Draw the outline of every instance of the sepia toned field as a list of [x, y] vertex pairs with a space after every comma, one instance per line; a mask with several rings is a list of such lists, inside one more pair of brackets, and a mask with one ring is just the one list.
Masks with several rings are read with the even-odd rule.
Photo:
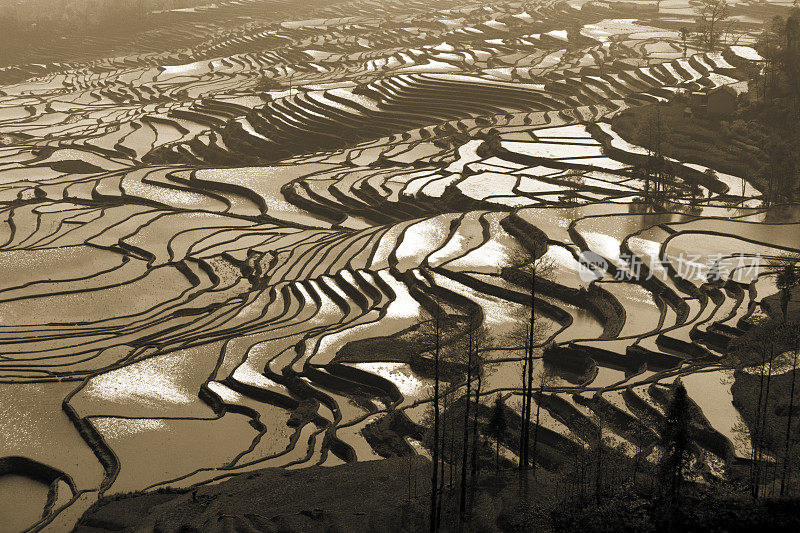
[[[615, 3], [540, 0], [536, 2], [370, 1], [303, 3], [250, 0], [222, 0], [213, 4], [154, 12], [147, 29], [124, 39], [87, 38], [34, 49], [0, 68], [0, 475], [0, 516], [13, 516], [0, 529], [68, 531], [98, 498], [165, 488], [189, 488], [268, 466], [292, 469], [380, 459], [388, 453], [364, 429], [390, 415], [405, 420], [394, 425], [395, 455], [426, 453], [421, 442], [432, 392], [431, 352], [423, 337], [424, 324], [446, 316], [448, 344], [462, 341], [468, 316], [481, 323], [482, 399], [488, 406], [499, 392], [520, 412], [523, 347], [534, 301], [537, 373], [545, 367], [554, 380], [541, 400], [544, 453], [555, 465], [596, 431], [652, 459], [667, 386], [679, 376], [702, 414], [697, 471], [710, 478], [751, 453], [747, 428], [731, 400], [732, 372], [721, 363], [728, 344], [769, 311], [763, 299], [775, 293], [774, 267], [784, 255], [800, 253], [800, 210], [797, 205], [765, 205], [757, 182], [693, 161], [671, 159], [677, 178], [657, 208], [643, 200], [652, 187], [634, 169], [649, 158], [648, 149], [629, 143], [611, 124], [627, 108], [668, 101], [675, 94], [743, 81], [761, 59], [751, 46], [762, 22], [782, 3], [759, 9], [747, 2], [733, 6], [735, 42], [711, 53], [683, 44], [677, 28], [694, 20], [689, 2]], [[456, 371], [446, 380], [455, 398], [467, 385]], [[541, 264], [533, 300], [528, 263]]]

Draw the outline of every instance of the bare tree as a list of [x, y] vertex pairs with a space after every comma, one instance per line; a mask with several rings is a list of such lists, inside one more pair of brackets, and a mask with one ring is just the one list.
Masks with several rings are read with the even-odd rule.
[[435, 533], [438, 528], [437, 520], [439, 476], [439, 402], [440, 375], [439, 368], [441, 348], [441, 311], [437, 311], [433, 319], [434, 323], [434, 390], [433, 421], [434, 429], [432, 455], [431, 491], [430, 524], [430, 529], [431, 533]]
[[691, 34], [690, 30], [686, 26], [681, 27], [679, 31], [682, 43], [683, 54], [683, 58], [686, 58], [688, 49], [687, 42]]
[[729, 6], [726, 0], [700, 0], [700, 3], [694, 8], [697, 15], [697, 24], [707, 50], [714, 51], [725, 28], [725, 25], [730, 16]]
[[[461, 480], [459, 510], [459, 517], [463, 518], [466, 511], [467, 485], [467, 458], [469, 450], [470, 437], [469, 432], [470, 414], [471, 392], [473, 377], [473, 370], [478, 357], [476, 349], [481, 317], [475, 311], [468, 315], [466, 355], [466, 389], [464, 397], [464, 413], [463, 436], [461, 463]], [[480, 368], [475, 371], [480, 373]], [[477, 434], [472, 436], [477, 439]], [[476, 412], [479, 407], [476, 405]]]
[[441, 448], [439, 457], [440, 479], [435, 517], [437, 532], [440, 528], [444, 495], [445, 475], [445, 464], [447, 461], [450, 465], [450, 470], [452, 473], [452, 457], [446, 461], [446, 449], [447, 431], [453, 431], [448, 423], [447, 424], [449, 401], [452, 395], [451, 384], [447, 384], [442, 395], [442, 412], [440, 426], [440, 438]]
[[663, 148], [668, 142], [668, 133], [664, 123], [660, 106], [656, 106], [649, 114], [647, 121], [642, 123], [639, 130], [639, 135], [643, 140], [643, 144], [647, 151], [646, 161], [635, 169], [635, 176], [644, 181], [643, 198], [648, 202], [660, 203], [673, 197], [669, 189], [675, 182], [672, 165], [665, 155]]
[[499, 453], [500, 443], [506, 430], [507, 425], [505, 417], [505, 407], [502, 396], [498, 393], [492, 412], [492, 415], [488, 427], [489, 434], [495, 439], [496, 447], [495, 459], [496, 467], [496, 471], [499, 472]]
[[543, 394], [552, 384], [554, 377], [551, 369], [542, 362], [542, 368], [539, 374], [539, 386], [536, 395], [536, 406], [537, 404], [535, 419], [531, 458], [534, 477], [536, 476], [536, 462], [538, 438], [540, 423], [541, 406], [543, 399]]
[[730, 353], [735, 359], [736, 366], [740, 368], [754, 367], [758, 368], [759, 386], [758, 396], [753, 415], [754, 419], [751, 430], [750, 487], [751, 495], [755, 500], [759, 497], [762, 474], [763, 449], [769, 410], [768, 408], [773, 364], [776, 347], [779, 341], [776, 336], [778, 329], [772, 321], [764, 320], [759, 323], [747, 334], [736, 341]]
[[481, 405], [480, 399], [482, 392], [483, 378], [489, 373], [482, 363], [483, 359], [481, 354], [486, 348], [492, 344], [492, 340], [486, 328], [482, 326], [474, 338], [474, 357], [476, 364], [476, 374], [474, 396], [474, 407], [472, 410], [472, 433], [471, 462], [470, 469], [471, 487], [474, 491], [476, 478], [478, 473], [478, 450], [480, 434], [479, 433], [479, 417]]
[[780, 482], [780, 496], [785, 496], [786, 492], [786, 486], [790, 479], [789, 467], [792, 437], [792, 429], [794, 402], [796, 383], [798, 352], [800, 348], [800, 324], [795, 324], [790, 329], [794, 342], [791, 376], [791, 380], [787, 418], [787, 425], [785, 437], [783, 463]]
[[480, 399], [482, 384], [482, 373], [480, 370], [477, 377], [474, 398], [475, 408], [473, 409], [472, 440], [470, 474], [471, 484], [471, 494], [470, 501], [474, 501], [474, 494], [478, 472], [478, 456], [479, 434], [478, 424], [479, 420]]
[[521, 380], [522, 400], [521, 420], [519, 450], [519, 467], [520, 491], [527, 497], [528, 476], [527, 471], [531, 462], [530, 451], [530, 432], [534, 384], [534, 375], [535, 347], [542, 342], [544, 334], [541, 324], [536, 322], [536, 280], [548, 277], [553, 273], [555, 266], [554, 262], [545, 256], [547, 248], [545, 243], [540, 243], [540, 249], [532, 251], [532, 255], [518, 258], [514, 262], [515, 267], [522, 275], [529, 288], [529, 299], [530, 311], [529, 320], [525, 325], [522, 345], [523, 351], [523, 359]]

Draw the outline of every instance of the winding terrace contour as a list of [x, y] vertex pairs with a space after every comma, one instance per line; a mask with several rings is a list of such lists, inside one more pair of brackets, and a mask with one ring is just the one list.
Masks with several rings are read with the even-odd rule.
[[[363, 429], [389, 415], [404, 420], [392, 425], [407, 454], [422, 453], [418, 441], [431, 390], [428, 355], [401, 350], [420, 323], [436, 315], [478, 316], [491, 335], [483, 393], [487, 401], [499, 391], [518, 403], [519, 332], [530, 315], [530, 276], [519, 265], [519, 257], [544, 257], [553, 272], [537, 283], [536, 314], [544, 328], [536, 355], [559, 376], [543, 400], [543, 454], [556, 459], [600, 430], [651, 455], [665, 406], [665, 386], [680, 375], [703, 414], [700, 442], [712, 477], [724, 462], [748, 456], [747, 447], [734, 439], [735, 409], [723, 418], [712, 406], [731, 402], [718, 362], [728, 343], [747, 329], [773, 282], [745, 268], [750, 258], [800, 253], [799, 213], [790, 206], [763, 208], [759, 191], [742, 179], [676, 160], [675, 199], [654, 211], [639, 201], [646, 184], [631, 170], [648, 152], [623, 140], [610, 126], [611, 117], [628, 107], [667, 100], [673, 93], [735, 83], [759, 60], [744, 30], [740, 44], [717, 53], [682, 50], [677, 32], [627, 18], [622, 9], [600, 2], [541, 2], [524, 10], [521, 2], [348, 2], [309, 11], [307, 21], [265, 20], [255, 0], [166, 15], [181, 30], [154, 48], [123, 56], [69, 57], [0, 69], [0, 476], [0, 494], [28, 494], [24, 528], [67, 531], [99, 497], [165, 487], [187, 487], [270, 466], [290, 468], [380, 459], [383, 451]], [[688, 276], [682, 262], [688, 252], [734, 260], [739, 267], [716, 277]], [[604, 260], [606, 269], [587, 270], [587, 252]]]

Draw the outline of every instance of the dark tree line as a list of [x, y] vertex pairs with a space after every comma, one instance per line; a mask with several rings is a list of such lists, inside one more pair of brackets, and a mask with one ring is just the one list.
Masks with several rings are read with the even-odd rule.
[[746, 110], [745, 115], [752, 120], [759, 123], [768, 135], [763, 147], [767, 156], [760, 171], [761, 177], [767, 184], [766, 197], [769, 202], [780, 202], [790, 200], [797, 196], [800, 185], [800, 155], [797, 150], [800, 139], [800, 8], [794, 7], [786, 17], [777, 16], [772, 19], [757, 43], [757, 49], [765, 59], [763, 67], [754, 77], [751, 83], [751, 92], [755, 97], [750, 109]]
[[482, 316], [476, 310], [463, 315], [446, 315], [440, 308], [424, 327], [423, 349], [429, 353], [433, 368], [433, 390], [430, 421], [431, 477], [431, 489], [428, 513], [430, 531], [438, 531], [444, 519], [445, 507], [456, 501], [458, 521], [466, 520], [474, 495], [475, 484], [479, 471], [481, 450], [485, 443], [481, 436], [481, 430], [486, 431], [480, 417], [486, 415], [481, 403], [482, 386], [484, 373], [481, 352], [487, 340], [487, 334], [482, 325]]
[[[474, 340], [483, 336], [477, 325], [465, 328], [462, 321], [458, 327], [439, 325], [439, 364], [448, 371], [437, 373], [440, 389], [433, 402], [440, 415], [434, 418], [435, 458], [430, 477], [434, 481], [429, 510], [431, 531], [475, 531], [487, 511], [486, 490], [508, 492], [507, 487], [517, 496], [503, 504], [512, 506], [502, 531], [528, 531], [543, 497], [551, 501], [549, 523], [571, 530], [605, 531], [628, 527], [638, 531], [677, 531], [696, 518], [693, 506], [701, 506], [709, 513], [726, 498], [738, 498], [736, 488], [715, 489], [713, 485], [698, 484], [706, 452], [696, 439], [702, 420], [679, 379], [669, 386], [651, 385], [653, 398], [663, 406], [663, 416], [651, 429], [657, 433], [657, 441], [635, 438], [622, 445], [606, 437], [609, 421], [600, 409], [591, 418], [593, 430], [580, 430], [584, 446], [568, 451], [555, 471], [551, 463], [538, 473], [535, 499], [528, 492], [527, 482], [518, 486], [506, 453], [500, 454], [506, 448], [519, 454], [518, 472], [526, 477], [536, 475], [534, 465], [539, 458], [536, 448], [539, 405], [547, 408], [548, 398], [554, 397], [545, 376], [533, 371], [534, 379], [528, 379], [528, 347], [522, 360], [523, 403], [531, 408], [528, 420], [524, 408], [516, 418], [501, 394], [496, 394], [491, 405], [481, 405], [479, 396], [468, 402], [463, 378], [470, 374], [474, 380], [470, 391], [475, 391], [484, 364]], [[798, 354], [798, 323], [775, 320], [769, 328], [756, 327], [732, 349], [740, 354], [739, 367], [746, 368], [756, 383], [757, 397], [751, 402], [756, 422], [748, 432], [753, 451], [745, 484], [754, 503], [736, 511], [746, 518], [756, 520], [763, 498], [781, 495], [792, 496], [792, 478], [796, 478], [797, 424], [794, 396]], [[791, 390], [778, 413], [775, 406], [780, 394], [775, 382], [780, 362], [785, 373], [786, 354], [790, 365]], [[450, 343], [448, 338], [457, 329], [464, 331], [462, 343]], [[453, 360], [474, 364], [454, 372], [449, 366]], [[482, 472], [476, 467], [475, 455], [479, 455], [478, 465], [494, 464]], [[776, 425], [785, 433], [785, 439], [775, 439]], [[522, 439], [526, 425], [529, 429], [527, 442]], [[520, 450], [513, 450], [519, 438]], [[454, 345], [462, 355], [456, 357]], [[523, 465], [524, 454], [530, 462]], [[787, 353], [790, 341], [795, 343]]]
[[796, 444], [800, 435], [800, 428], [797, 424], [796, 403], [798, 363], [800, 352], [800, 322], [785, 319], [771, 320], [763, 321], [733, 344], [731, 356], [739, 374], [735, 384], [742, 392], [745, 404], [740, 406], [748, 425], [746, 436], [751, 445], [749, 473], [746, 481], [751, 497], [756, 500], [762, 497], [790, 496], [794, 493], [792, 477], [799, 460]]

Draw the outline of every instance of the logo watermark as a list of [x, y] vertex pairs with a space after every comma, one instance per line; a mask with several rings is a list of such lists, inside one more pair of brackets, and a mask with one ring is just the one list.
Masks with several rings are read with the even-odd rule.
[[578, 273], [581, 281], [588, 283], [601, 279], [612, 279], [618, 281], [641, 281], [656, 278], [663, 280], [675, 276], [688, 281], [701, 283], [731, 280], [741, 283], [749, 283], [758, 277], [765, 262], [761, 255], [728, 255], [720, 253], [706, 255], [683, 252], [675, 256], [663, 257], [655, 253], [643, 255], [621, 253], [618, 259], [611, 261], [591, 251], [585, 251], [580, 254]]

